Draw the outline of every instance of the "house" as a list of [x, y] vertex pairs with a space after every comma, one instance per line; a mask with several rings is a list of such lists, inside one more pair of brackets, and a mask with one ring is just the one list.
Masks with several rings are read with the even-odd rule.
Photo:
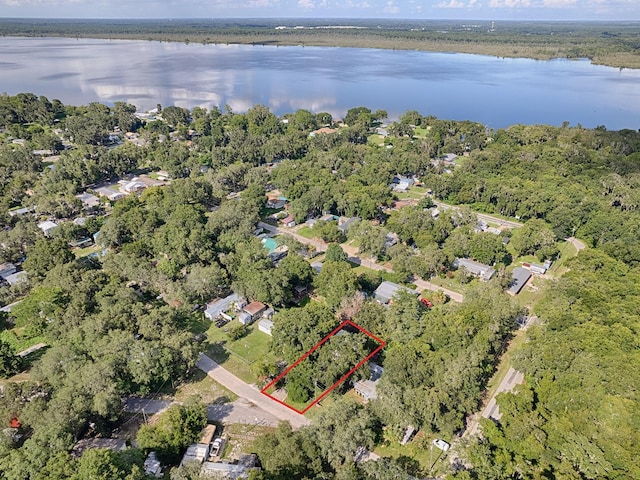
[[58, 225], [54, 222], [48, 220], [38, 224], [38, 228], [40, 228], [46, 236], [50, 236], [52, 232]]
[[72, 248], [84, 248], [93, 245], [93, 239], [89, 237], [86, 237], [78, 239], [69, 242], [69, 246]]
[[523, 263], [522, 266], [530, 271], [535, 274], [542, 275], [546, 273], [548, 267], [544, 265], [537, 264], [533, 263]]
[[266, 204], [267, 208], [274, 209], [281, 209], [285, 207], [286, 201], [287, 200], [279, 198], [275, 197], [277, 198], [270, 198], [268, 199]]
[[213, 321], [234, 307], [239, 307], [244, 306], [245, 303], [243, 299], [240, 298], [238, 294], [234, 293], [225, 298], [209, 304], [207, 304], [207, 307], [204, 313], [206, 318]]
[[295, 226], [296, 224], [294, 217], [291, 215], [290, 215], [281, 220], [281, 222], [282, 224], [290, 228]]
[[397, 244], [399, 240], [397, 233], [393, 232], [388, 232], [385, 238], [385, 248], [388, 248]]
[[323, 263], [324, 262], [318, 261], [311, 263], [311, 266], [314, 271], [318, 274], [321, 272]]
[[273, 308], [269, 307], [262, 313], [262, 317], [266, 319], [271, 319], [273, 316], [275, 312]]
[[107, 449], [115, 451], [121, 451], [126, 449], [126, 442], [124, 439], [104, 438], [92, 438], [88, 439], [82, 439], [76, 443], [72, 450], [71, 455], [76, 458], [81, 457], [84, 452], [89, 449]]
[[157, 458], [156, 453], [152, 450], [147, 457], [144, 463], [145, 472], [147, 475], [154, 476], [157, 478], [162, 478], [162, 469], [161, 464]]
[[370, 373], [370, 378], [366, 380], [360, 380], [354, 383], [354, 389], [356, 393], [368, 401], [377, 398], [377, 385], [384, 371], [382, 367], [372, 362], [369, 363]]
[[209, 457], [210, 444], [205, 444], [200, 443], [196, 444], [193, 444], [188, 447], [184, 455], [180, 464], [182, 466], [189, 462], [197, 462], [201, 464]]
[[92, 210], [100, 205], [100, 199], [94, 195], [85, 192], [75, 196], [82, 202], [82, 206], [88, 210]]
[[320, 134], [325, 135], [329, 135], [334, 133], [338, 131], [327, 127], [323, 127], [311, 132], [310, 131], [309, 137], [314, 137]]
[[401, 445], [405, 445], [410, 442], [417, 432], [417, 431], [412, 425], [408, 425], [405, 431], [403, 438], [400, 442]]
[[5, 278], [10, 275], [14, 274], [17, 270], [17, 266], [12, 263], [3, 263], [5, 264], [0, 264], [0, 278]]
[[346, 235], [349, 229], [356, 223], [360, 221], [360, 217], [339, 217], [338, 222], [338, 228]]
[[392, 183], [392, 187], [394, 191], [402, 192], [406, 192], [410, 187], [414, 185], [415, 181], [413, 178], [402, 176], [394, 176]]
[[116, 201], [125, 197], [125, 193], [114, 189], [113, 187], [100, 187], [95, 189], [95, 191], [98, 195], [106, 198], [111, 201]]
[[126, 183], [120, 187], [120, 191], [127, 194], [139, 192], [147, 188], [146, 184], [138, 179], [139, 178], [134, 177], [131, 181]]
[[[260, 302], [254, 301], [244, 307], [242, 312], [239, 318], [240, 322], [245, 325], [253, 323], [266, 309], [266, 305]], [[247, 315], [243, 317], [242, 313]]]
[[2, 278], [10, 285], [15, 285], [22, 282], [26, 282], [27, 280], [27, 274], [25, 271], [21, 271]]
[[243, 325], [248, 325], [252, 323], [253, 321], [251, 315], [243, 311], [239, 313], [238, 318], [239, 322]]
[[272, 336], [273, 321], [266, 319], [262, 319], [258, 324], [258, 329], [264, 333], [270, 336]]
[[532, 276], [531, 272], [524, 268], [520, 267], [515, 267], [512, 273], [512, 280], [509, 289], [506, 291], [511, 295], [517, 295], [522, 289], [531, 277]]
[[20, 216], [28, 213], [33, 211], [35, 209], [32, 207], [21, 207], [23, 208], [18, 208], [11, 210], [8, 212], [11, 217], [16, 216]]
[[383, 281], [374, 292], [374, 296], [377, 301], [383, 304], [389, 304], [392, 300], [394, 296], [397, 292], [401, 291], [405, 291], [412, 294], [417, 295], [417, 292], [413, 291], [408, 288], [389, 281]]
[[446, 154], [445, 154], [441, 157], [444, 164], [447, 165], [454, 165], [456, 164], [456, 160], [458, 157], [458, 155], [452, 153], [448, 153]]
[[319, 218], [320, 221], [327, 222], [334, 221], [338, 219], [338, 217], [332, 214], [325, 214]]
[[214, 478], [221, 478], [233, 480], [248, 478], [248, 471], [251, 469], [259, 469], [256, 467], [247, 467], [247, 465], [222, 462], [205, 462], [202, 466], [201, 473], [206, 476], [210, 476]]
[[457, 269], [464, 268], [471, 274], [479, 278], [484, 281], [490, 280], [495, 274], [495, 269], [492, 267], [470, 259], [466, 258], [456, 258], [453, 263], [453, 267]]

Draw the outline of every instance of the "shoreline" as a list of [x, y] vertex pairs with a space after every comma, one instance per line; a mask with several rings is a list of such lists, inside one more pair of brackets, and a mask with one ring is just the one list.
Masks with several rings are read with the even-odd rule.
[[558, 59], [573, 60], [587, 59], [594, 65], [628, 69], [640, 69], [640, 50], [627, 44], [632, 38], [606, 39], [586, 26], [575, 34], [556, 35], [545, 33], [543, 24], [537, 27], [541, 30], [537, 35], [516, 31], [497, 32], [491, 35], [482, 32], [440, 31], [412, 31], [404, 29], [376, 29], [368, 27], [357, 28], [284, 30], [253, 26], [221, 27], [180, 23], [171, 26], [162, 22], [123, 25], [90, 21], [70, 23], [38, 21], [17, 23], [0, 21], [0, 36], [9, 37], [41, 38], [45, 37], [114, 40], [136, 40], [209, 45], [300, 46], [346, 48], [366, 48], [388, 50], [417, 51], [440, 53], [458, 53], [506, 58], [522, 58], [545, 61]]

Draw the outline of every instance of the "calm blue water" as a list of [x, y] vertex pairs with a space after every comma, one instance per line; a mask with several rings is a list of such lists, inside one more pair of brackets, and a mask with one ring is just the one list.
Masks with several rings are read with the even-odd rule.
[[189, 108], [230, 105], [235, 112], [241, 112], [258, 103], [266, 105], [278, 115], [302, 108], [316, 112], [327, 111], [336, 117], [342, 116], [350, 107], [365, 105], [373, 110], [386, 109], [391, 120], [409, 109], [444, 119], [475, 120], [499, 129], [515, 123], [560, 125], [564, 121], [589, 127], [604, 125], [609, 129], [640, 128], [640, 70], [624, 70], [592, 65], [587, 61], [507, 59], [475, 55], [345, 48], [202, 45], [158, 42], [44, 38], [5, 38], [0, 38], [0, 90], [12, 94], [28, 91], [71, 104], [124, 101], [134, 104], [141, 110], [173, 104]]

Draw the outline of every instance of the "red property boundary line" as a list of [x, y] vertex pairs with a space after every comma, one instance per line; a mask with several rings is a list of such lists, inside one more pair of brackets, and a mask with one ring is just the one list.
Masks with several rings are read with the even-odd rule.
[[[303, 414], [325, 397], [333, 390], [382, 349], [386, 346], [385, 342], [360, 326], [349, 320], [345, 320], [311, 349], [299, 358], [289, 367], [261, 390], [261, 393], [275, 401], [299, 414]], [[379, 343], [379, 346], [366, 357], [344, 375], [323, 393], [312, 401], [305, 409], [299, 410], [267, 393], [267, 390], [274, 385], [291, 371], [295, 367], [331, 338], [331, 337], [348, 325], [350, 325]]]

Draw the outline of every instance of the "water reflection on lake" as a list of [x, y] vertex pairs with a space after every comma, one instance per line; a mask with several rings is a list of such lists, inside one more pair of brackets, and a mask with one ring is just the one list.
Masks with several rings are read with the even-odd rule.
[[474, 55], [344, 48], [207, 45], [137, 41], [0, 37], [0, 90], [12, 94], [28, 91], [76, 105], [97, 101], [108, 103], [124, 101], [134, 104], [141, 110], [153, 108], [157, 103], [191, 108], [229, 105], [238, 113], [255, 104], [268, 105], [277, 115], [303, 108], [314, 112], [327, 111], [336, 117], [341, 116], [351, 107], [365, 105], [372, 109], [386, 109], [391, 119], [408, 110], [443, 118], [476, 120], [498, 129], [515, 123], [560, 125], [564, 121], [589, 127], [604, 125], [609, 129], [640, 128], [640, 70], [623, 70], [592, 65], [587, 61], [508, 59]]

